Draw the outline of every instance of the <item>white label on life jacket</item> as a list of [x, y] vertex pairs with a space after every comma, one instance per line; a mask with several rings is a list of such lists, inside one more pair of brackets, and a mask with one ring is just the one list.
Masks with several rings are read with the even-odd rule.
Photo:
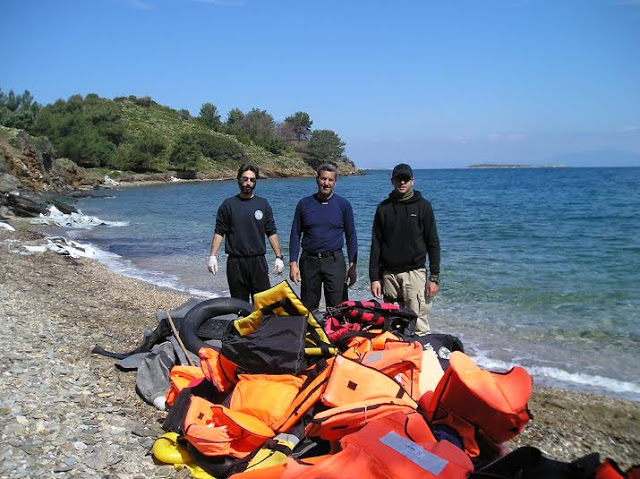
[[381, 351], [377, 351], [379, 352], [371, 352], [366, 354], [364, 359], [363, 362], [365, 364], [373, 362], [380, 360], [383, 356]]
[[398, 434], [393, 430], [380, 439], [381, 442], [425, 470], [436, 476], [438, 476], [447, 465], [448, 461], [434, 454], [427, 451], [417, 444]]

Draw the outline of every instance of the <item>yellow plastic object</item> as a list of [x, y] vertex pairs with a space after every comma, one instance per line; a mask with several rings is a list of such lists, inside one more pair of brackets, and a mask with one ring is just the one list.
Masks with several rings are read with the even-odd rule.
[[173, 432], [169, 432], [159, 437], [154, 443], [152, 450], [154, 457], [160, 461], [169, 464], [184, 464], [191, 463], [192, 460], [187, 450], [179, 445], [177, 441], [179, 435]]
[[270, 449], [266, 447], [257, 452], [257, 453], [248, 464], [246, 471], [253, 471], [277, 465], [283, 464], [287, 462], [287, 457], [290, 456], [293, 450], [300, 440], [299, 438], [292, 434], [280, 433], [274, 438], [277, 442], [278, 450]]
[[193, 462], [187, 450], [178, 444], [178, 433], [170, 432], [159, 437], [154, 443], [152, 450], [154, 457], [163, 463], [172, 464], [176, 470], [187, 468], [191, 476], [196, 479], [217, 479]]

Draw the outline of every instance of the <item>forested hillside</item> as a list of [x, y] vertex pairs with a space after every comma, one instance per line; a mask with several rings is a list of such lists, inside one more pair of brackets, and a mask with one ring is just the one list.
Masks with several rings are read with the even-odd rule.
[[12, 91], [5, 94], [0, 89], [0, 124], [9, 127], [24, 129], [30, 134], [50, 139], [55, 157], [64, 157], [83, 167], [142, 173], [159, 173], [173, 171], [180, 176], [206, 178], [229, 177], [241, 162], [254, 161], [267, 176], [292, 176], [312, 174], [312, 168], [327, 160], [336, 163], [344, 174], [358, 173], [357, 167], [344, 155], [345, 144], [336, 133], [330, 130], [312, 130], [312, 121], [307, 113], [298, 111], [278, 123], [267, 111], [254, 108], [246, 113], [236, 108], [229, 111], [224, 122], [213, 103], [204, 103], [197, 117], [193, 117], [187, 110], [176, 110], [159, 104], [148, 97], [118, 97], [112, 100], [91, 93], [85, 97], [78, 94], [45, 106], [36, 103], [28, 91], [17, 95]]

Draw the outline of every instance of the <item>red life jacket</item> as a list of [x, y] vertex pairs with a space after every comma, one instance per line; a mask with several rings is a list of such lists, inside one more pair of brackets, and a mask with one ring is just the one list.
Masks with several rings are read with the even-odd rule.
[[532, 378], [522, 367], [515, 367], [505, 373], [496, 373], [480, 369], [468, 356], [456, 350], [450, 357], [450, 365], [427, 404], [421, 398], [420, 403], [427, 412], [427, 417], [432, 425], [445, 425], [454, 429], [462, 438], [465, 450], [472, 458], [480, 454], [476, 434], [480, 433], [490, 440], [497, 444], [510, 440], [520, 434], [531, 417], [527, 406], [532, 390]]
[[380, 326], [384, 324], [386, 319], [392, 316], [404, 317], [408, 319], [414, 319], [418, 316], [411, 309], [404, 308], [392, 303], [385, 303], [374, 300], [368, 301], [345, 301], [339, 304], [331, 313], [337, 318], [345, 318], [352, 322], [358, 322], [370, 325]]
[[605, 459], [597, 468], [594, 479], [640, 479], [640, 465], [634, 465], [625, 472], [621, 471], [616, 462], [610, 459]]

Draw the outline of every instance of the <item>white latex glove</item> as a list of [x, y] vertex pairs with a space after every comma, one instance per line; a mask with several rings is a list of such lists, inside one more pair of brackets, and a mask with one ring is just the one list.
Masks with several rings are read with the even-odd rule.
[[284, 270], [284, 263], [282, 259], [278, 258], [276, 258], [274, 263], [274, 267], [273, 272], [276, 274], [281, 275]]
[[218, 261], [216, 256], [212, 255], [210, 255], [208, 261], [208, 270], [214, 275], [216, 275], [218, 271]]

